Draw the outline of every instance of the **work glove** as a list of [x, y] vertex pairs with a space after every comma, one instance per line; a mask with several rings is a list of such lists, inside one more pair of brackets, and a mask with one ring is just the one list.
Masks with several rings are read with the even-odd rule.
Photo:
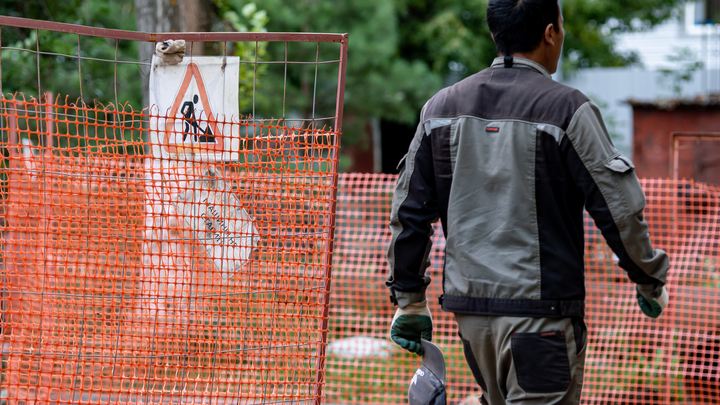
[[402, 348], [418, 355], [422, 356], [424, 352], [421, 342], [421, 338], [429, 341], [432, 340], [432, 332], [433, 326], [431, 314], [427, 306], [427, 300], [412, 303], [402, 308], [398, 308], [392, 322], [390, 331], [391, 339]]
[[162, 61], [164, 63], [168, 65], [175, 65], [181, 62], [185, 55], [186, 44], [184, 40], [168, 40], [157, 43], [155, 49], [155, 53]]
[[664, 286], [658, 286], [647, 284], [638, 284], [636, 287], [636, 295], [638, 303], [643, 313], [649, 317], [654, 318], [658, 318], [666, 307], [668, 302], [669, 297], [667, 291]]

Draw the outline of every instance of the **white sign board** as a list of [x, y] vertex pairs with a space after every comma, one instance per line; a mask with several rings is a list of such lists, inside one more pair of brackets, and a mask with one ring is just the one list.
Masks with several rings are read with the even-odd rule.
[[194, 161], [238, 160], [240, 126], [238, 102], [239, 68], [239, 57], [186, 57], [178, 65], [165, 65], [157, 56], [153, 56], [149, 88], [151, 110], [150, 133], [153, 157], [157, 159], [174, 159]]
[[208, 257], [212, 260], [216, 268], [221, 274], [224, 282], [233, 273], [240, 270], [248, 261], [259, 240], [259, 235], [249, 214], [241, 207], [230, 186], [221, 178], [217, 174], [213, 168], [209, 168], [202, 176], [192, 183], [188, 183], [188, 188], [182, 191], [172, 203], [177, 213], [192, 230], [196, 233], [198, 241], [205, 247]]

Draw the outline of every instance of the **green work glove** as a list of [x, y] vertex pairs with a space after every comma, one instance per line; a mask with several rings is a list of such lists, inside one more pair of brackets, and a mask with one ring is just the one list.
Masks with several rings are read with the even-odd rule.
[[424, 352], [421, 342], [421, 338], [429, 341], [432, 340], [432, 332], [433, 326], [431, 314], [427, 306], [427, 300], [412, 303], [403, 308], [398, 308], [392, 322], [390, 331], [391, 339], [397, 344], [404, 349], [422, 356]]
[[669, 299], [667, 291], [664, 286], [658, 287], [653, 285], [639, 284], [636, 287], [636, 295], [638, 303], [643, 313], [649, 317], [654, 318], [658, 318], [666, 307]]

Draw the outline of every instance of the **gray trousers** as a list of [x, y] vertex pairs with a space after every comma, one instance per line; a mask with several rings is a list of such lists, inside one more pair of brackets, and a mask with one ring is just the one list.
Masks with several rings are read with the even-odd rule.
[[534, 318], [467, 315], [455, 314], [464, 348], [466, 360], [483, 392], [481, 403], [485, 405], [520, 404], [551, 404], [574, 405], [579, 403], [582, 389], [587, 331], [584, 322], [579, 318]]

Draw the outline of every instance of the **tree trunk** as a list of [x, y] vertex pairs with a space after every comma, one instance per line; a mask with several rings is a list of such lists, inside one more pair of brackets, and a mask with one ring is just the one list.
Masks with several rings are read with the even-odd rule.
[[[211, 0], [182, 0], [184, 5], [184, 32], [207, 32], [212, 31], [212, 22], [214, 14], [214, 6]], [[188, 44], [186, 55], [205, 55], [205, 43], [202, 42], [192, 43], [192, 47]]]
[[372, 133], [373, 161], [373, 173], [382, 173], [382, 137], [380, 123], [380, 119], [376, 118], [370, 118], [369, 122]]
[[[211, 0], [135, 0], [137, 27], [138, 31], [158, 33], [163, 32], [203, 32], [210, 31], [212, 27], [212, 18], [214, 10]], [[149, 94], [148, 90], [150, 69], [149, 63], [151, 62], [155, 44], [151, 43], [139, 43], [139, 61], [148, 65], [141, 65], [141, 76], [143, 92], [143, 106], [149, 106]], [[187, 54], [199, 55], [204, 54], [204, 43], [187, 43]]]
[[[181, 17], [182, 14], [181, 5], [177, 0], [135, 0], [135, 4], [137, 27], [138, 31], [149, 32], [177, 32], [182, 30]], [[149, 100], [148, 85], [149, 87], [150, 62], [151, 62], [155, 43], [139, 43], [139, 61], [148, 65], [141, 65], [141, 75], [143, 94], [143, 107], [148, 106]]]

